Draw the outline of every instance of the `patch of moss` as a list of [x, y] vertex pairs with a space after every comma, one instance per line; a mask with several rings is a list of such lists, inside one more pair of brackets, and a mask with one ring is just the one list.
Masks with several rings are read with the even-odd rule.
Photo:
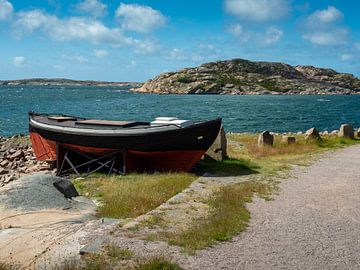
[[264, 81], [257, 82], [257, 84], [265, 88], [270, 91], [277, 92], [281, 92], [283, 91], [279, 88], [277, 86], [275, 82], [270, 80], [262, 80]]

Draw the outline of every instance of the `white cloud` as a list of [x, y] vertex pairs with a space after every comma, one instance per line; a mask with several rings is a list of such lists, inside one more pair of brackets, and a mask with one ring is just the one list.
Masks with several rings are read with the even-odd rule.
[[80, 63], [81, 64], [87, 63], [89, 61], [82, 55], [69, 55], [65, 54], [61, 56], [64, 58], [64, 59]]
[[183, 61], [188, 59], [188, 57], [186, 53], [185, 53], [183, 49], [178, 48], [174, 48], [170, 50], [166, 56], [165, 54], [165, 58], [169, 60], [176, 61]]
[[287, 15], [290, 9], [288, 0], [225, 0], [225, 9], [227, 13], [231, 14], [243, 19], [260, 22], [278, 19]]
[[339, 10], [332, 6], [330, 6], [326, 9], [322, 10], [317, 10], [308, 17], [304, 25], [305, 31], [302, 37], [306, 40], [310, 41], [312, 44], [320, 46], [337, 46], [346, 44], [348, 40], [349, 33], [347, 28], [340, 26], [339, 23], [343, 18], [343, 14]]
[[340, 60], [346, 62], [346, 61], [350, 61], [353, 60], [354, 56], [350, 54], [343, 54], [340, 56]]
[[85, 0], [76, 5], [76, 9], [80, 12], [82, 13], [89, 14], [94, 17], [102, 17], [106, 13], [107, 5], [106, 5], [100, 1], [96, 0]]
[[94, 56], [97, 58], [103, 58], [107, 56], [108, 54], [109, 53], [105, 50], [101, 49], [95, 49], [93, 52]]
[[227, 31], [232, 35], [236, 37], [240, 42], [244, 44], [247, 43], [255, 44], [260, 47], [266, 47], [275, 44], [281, 40], [283, 36], [283, 31], [277, 28], [272, 26], [272, 27], [267, 28], [265, 32], [260, 32], [248, 31], [244, 29], [242, 25], [238, 24], [233, 24], [228, 27]]
[[81, 17], [72, 17], [65, 19], [59, 19], [58, 17], [51, 15], [39, 10], [31, 10], [33, 11], [19, 12], [17, 18], [14, 24], [16, 33], [20, 38], [23, 34], [32, 32], [37, 30], [41, 31], [55, 40], [62, 41], [82, 40], [89, 41], [96, 44], [99, 43], [107, 43], [115, 45], [130, 45], [134, 42], [132, 38], [125, 37], [120, 29], [116, 28], [109, 28], [97, 20]]
[[326, 9], [322, 10], [318, 10], [311, 14], [308, 19], [310, 22], [317, 23], [323, 23], [328, 24], [326, 23], [331, 23], [339, 21], [343, 19], [343, 13], [333, 6], [330, 6]]
[[240, 43], [245, 43], [249, 41], [251, 37], [251, 33], [250, 32], [245, 30], [242, 25], [238, 24], [231, 24], [227, 29], [228, 32], [232, 35], [239, 39], [242, 42]]
[[25, 32], [31, 32], [37, 29], [44, 27], [48, 27], [57, 23], [59, 21], [58, 20], [55, 16], [49, 15], [39, 10], [32, 10], [30, 11], [25, 11], [17, 13], [17, 18], [15, 22], [15, 28], [18, 34], [20, 35]]
[[14, 66], [17, 67], [24, 67], [27, 63], [26, 58], [22, 56], [15, 56], [17, 57], [13, 57], [12, 61]]
[[347, 43], [348, 36], [348, 32], [346, 29], [338, 28], [340, 29], [336, 29], [325, 31], [316, 31], [307, 33], [303, 35], [303, 38], [309, 41], [315, 45], [326, 46], [334, 46], [343, 45]]
[[134, 40], [134, 50], [136, 54], [147, 55], [154, 54], [160, 51], [160, 46], [157, 40], [152, 39], [149, 39], [145, 40]]
[[11, 3], [5, 0], [0, 0], [0, 21], [3, 21], [7, 20], [11, 18], [13, 14], [13, 7]]
[[269, 46], [274, 44], [281, 40], [281, 39], [283, 36], [283, 31], [275, 27], [271, 27], [266, 30], [266, 31], [263, 42], [264, 42], [264, 46]]
[[152, 8], [148, 6], [135, 4], [127, 4], [121, 3], [116, 11], [116, 15], [120, 20], [123, 29], [137, 32], [142, 33], [148, 33], [153, 31], [157, 28], [161, 27], [165, 25], [167, 20], [165, 16], [159, 11]]

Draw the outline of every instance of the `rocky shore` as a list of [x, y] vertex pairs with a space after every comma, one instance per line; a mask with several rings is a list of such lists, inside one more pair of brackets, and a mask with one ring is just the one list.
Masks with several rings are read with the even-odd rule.
[[270, 94], [276, 95], [285, 94], [356, 94], [360, 93], [360, 80], [352, 74], [343, 73], [339, 73], [332, 69], [319, 68], [311, 66], [292, 66], [286, 63], [268, 62], [255, 62], [242, 59], [235, 59], [227, 61], [222, 61], [207, 63], [195, 68], [188, 68], [175, 72], [170, 72], [164, 73], [148, 81], [142, 87], [132, 90], [138, 92], [168, 94], [225, 94], [240, 95], [247, 94], [251, 95]]
[[75, 80], [59, 78], [59, 79], [36, 78], [31, 78], [33, 79], [13, 80], [0, 80], [0, 85], [44, 85], [61, 86], [65, 85], [84, 86], [117, 86], [124, 87], [122, 86], [136, 88], [142, 86], [142, 83], [134, 82], [108, 82], [104, 81], [84, 80]]
[[55, 172], [52, 167], [52, 164], [36, 160], [31, 147], [29, 137], [21, 135], [17, 135], [10, 138], [0, 137], [0, 187], [5, 185], [12, 181], [17, 179], [24, 175], [42, 171], [42, 172], [53, 173]]

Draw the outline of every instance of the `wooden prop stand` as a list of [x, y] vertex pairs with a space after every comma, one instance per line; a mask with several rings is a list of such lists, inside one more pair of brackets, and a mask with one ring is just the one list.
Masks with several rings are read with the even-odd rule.
[[56, 147], [57, 149], [56, 154], [57, 176], [65, 176], [74, 173], [78, 176], [83, 176], [85, 177], [91, 174], [100, 170], [107, 171], [108, 174], [112, 174], [111, 173], [123, 175], [126, 173], [126, 150], [115, 150], [109, 153], [107, 153], [101, 156], [94, 156], [90, 154], [82, 152], [59, 143], [57, 143]]

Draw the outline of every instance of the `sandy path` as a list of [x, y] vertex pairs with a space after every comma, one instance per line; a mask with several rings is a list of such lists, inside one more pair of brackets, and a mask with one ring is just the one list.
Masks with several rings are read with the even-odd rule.
[[281, 191], [274, 201], [266, 202], [260, 199], [255, 199], [253, 203], [249, 205], [252, 217], [250, 226], [247, 231], [230, 241], [199, 252], [196, 256], [182, 265], [189, 269], [360, 269], [360, 146], [354, 146], [332, 153], [328, 153], [326, 157], [318, 161], [307, 169], [295, 173], [296, 177], [281, 184]]

